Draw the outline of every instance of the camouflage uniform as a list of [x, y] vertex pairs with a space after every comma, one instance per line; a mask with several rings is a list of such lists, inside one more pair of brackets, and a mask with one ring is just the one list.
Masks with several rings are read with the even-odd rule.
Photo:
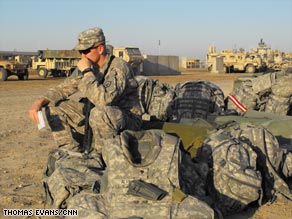
[[102, 139], [116, 135], [122, 130], [128, 129], [132, 130], [136, 130], [140, 129], [141, 123], [141, 116], [142, 112], [139, 103], [137, 90], [138, 84], [126, 62], [113, 56], [107, 55], [104, 64], [98, 69], [93, 69], [94, 72], [88, 72], [85, 78], [77, 69], [63, 83], [49, 90], [44, 96], [51, 101], [46, 114], [54, 137], [59, 147], [63, 146], [69, 149], [75, 148], [78, 144], [72, 137], [72, 128], [74, 133], [84, 134], [84, 105], [81, 100], [85, 95], [95, 106], [91, 111], [89, 121], [93, 131], [95, 141], [95, 145], [99, 150], [102, 145]]

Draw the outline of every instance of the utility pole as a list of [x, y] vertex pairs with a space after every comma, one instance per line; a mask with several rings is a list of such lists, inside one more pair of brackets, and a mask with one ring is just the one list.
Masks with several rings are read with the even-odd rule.
[[161, 43], [159, 39], [158, 44], [158, 55], [160, 55], [160, 47]]

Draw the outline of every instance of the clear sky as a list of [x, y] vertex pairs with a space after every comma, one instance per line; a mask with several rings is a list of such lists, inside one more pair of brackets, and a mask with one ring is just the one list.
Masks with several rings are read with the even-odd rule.
[[160, 55], [174, 55], [201, 58], [205, 56], [209, 45], [215, 45], [218, 51], [225, 49], [244, 48], [249, 50], [257, 45], [261, 38], [273, 49], [277, 49], [287, 52], [292, 51], [292, 0], [144, 0], [50, 0], [0, 0], [0, 50], [33, 51], [44, 49], [72, 49], [77, 42], [77, 34], [86, 29], [97, 26], [103, 29], [109, 44], [116, 46], [138, 46], [144, 54]]

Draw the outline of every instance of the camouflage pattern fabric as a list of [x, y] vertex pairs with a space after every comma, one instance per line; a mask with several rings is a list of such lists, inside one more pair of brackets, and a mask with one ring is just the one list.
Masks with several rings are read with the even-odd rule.
[[271, 88], [273, 94], [279, 97], [286, 98], [288, 98], [292, 96], [291, 78], [292, 77], [288, 75], [288, 76], [281, 78], [280, 79], [280, 83], [278, 83], [274, 84]]
[[279, 169], [281, 161], [283, 155], [283, 151], [280, 147], [276, 138], [271, 132], [264, 128], [263, 127], [250, 124], [246, 123], [234, 128], [231, 132], [231, 134], [235, 137], [245, 139], [250, 142], [250, 144], [260, 148], [262, 151], [266, 151], [266, 155], [267, 155], [273, 167], [277, 170]]
[[292, 115], [291, 109], [292, 101], [292, 90], [290, 84], [291, 86], [292, 80], [292, 74], [287, 74], [289, 75], [284, 75], [276, 79], [276, 83], [273, 84], [271, 88], [271, 93], [268, 98], [265, 107], [265, 112], [270, 112], [282, 115]]
[[[169, 217], [169, 218], [180, 219], [191, 219], [189, 218], [196, 219], [210, 219], [214, 218], [214, 214], [213, 210], [209, 207], [209, 205], [202, 201], [194, 197], [190, 196], [186, 198], [180, 203], [175, 204], [173, 208], [174, 208], [173, 217]], [[153, 216], [155, 217], [149, 217], [149, 219], [152, 218], [160, 218], [162, 217], [157, 217]]]
[[247, 83], [252, 81], [246, 81], [243, 87], [239, 87], [234, 89], [231, 94], [228, 95], [228, 109], [230, 110], [234, 110], [238, 112], [238, 114], [241, 114], [247, 111], [247, 109], [256, 109], [257, 97], [258, 96], [253, 93], [251, 84]]
[[130, 130], [139, 130], [141, 126], [141, 119], [133, 114], [127, 112], [122, 110], [118, 107], [112, 106], [96, 106], [91, 110], [89, 119], [90, 125], [93, 131], [94, 145], [95, 149], [101, 152], [103, 144], [103, 139], [111, 138], [117, 135], [122, 131], [127, 129]]
[[105, 37], [102, 29], [97, 27], [96, 28], [92, 28], [84, 31], [79, 34], [78, 37], [78, 43], [74, 48], [74, 50], [85, 50], [90, 48], [94, 46], [96, 43], [105, 44]]
[[[119, 132], [118, 128], [127, 128], [137, 130], [141, 125], [141, 118], [142, 112], [138, 97], [138, 84], [134, 77], [132, 72], [127, 63], [120, 59], [107, 55], [104, 65], [99, 69], [95, 69], [94, 72], [89, 72], [83, 77], [77, 69], [61, 84], [48, 90], [48, 92], [43, 96], [50, 100], [50, 111], [51, 115], [48, 115], [53, 134], [58, 145], [59, 146], [67, 145], [69, 149], [75, 148], [79, 145], [72, 137], [71, 128], [76, 129], [78, 133], [83, 134], [77, 123], [82, 117], [83, 112], [78, 102], [82, 97], [86, 97], [97, 107], [108, 107], [101, 110], [101, 108], [96, 109], [95, 112], [101, 112], [93, 114], [103, 114], [107, 116], [115, 115], [116, 109], [119, 108], [124, 117], [118, 117], [124, 121], [117, 121], [117, 118], [103, 120], [103, 121], [98, 120], [95, 125], [95, 120], [91, 119], [90, 123], [94, 129], [94, 133], [99, 133], [102, 135], [102, 130], [106, 128], [113, 131], [112, 136]], [[63, 104], [64, 100], [65, 102], [72, 97], [75, 101], [77, 100], [75, 107], [71, 104], [69, 110], [59, 109]], [[72, 117], [68, 111], [76, 108], [76, 109]], [[109, 107], [113, 107], [114, 113], [108, 111]], [[120, 124], [118, 124], [108, 127], [111, 122]], [[100, 141], [97, 147], [101, 146], [103, 141]], [[104, 109], [109, 112], [107, 115], [104, 113]], [[79, 93], [81, 95], [75, 95]]]
[[282, 172], [283, 173], [285, 177], [290, 178], [288, 177], [292, 177], [292, 152], [287, 152], [289, 153], [285, 154], [285, 158], [283, 163]]
[[257, 156], [250, 146], [236, 138], [232, 137], [229, 133], [221, 129], [209, 135], [200, 149], [197, 154], [197, 158], [199, 161], [208, 163], [212, 171], [209, 172], [210, 176], [207, 180], [208, 189], [215, 205], [214, 208], [219, 210], [224, 216], [238, 212], [244, 209], [249, 204], [257, 200], [261, 197], [262, 191], [261, 187], [262, 179], [260, 172], [256, 170], [256, 162]]
[[291, 115], [292, 91], [289, 85], [292, 81], [292, 75], [281, 72], [275, 72], [258, 76], [250, 77], [243, 77], [238, 79], [232, 92], [228, 96], [228, 101], [227, 103], [228, 109], [232, 109], [236, 110], [240, 114], [245, 113], [248, 109], [266, 112], [270, 112], [282, 115]]
[[288, 98], [282, 97], [277, 96], [273, 94], [270, 94], [268, 99], [267, 100], [265, 107], [265, 112], [270, 112], [275, 113], [281, 115], [288, 115], [290, 110], [292, 101], [291, 101], [292, 96]]
[[72, 132], [72, 128], [76, 132], [80, 134], [84, 134], [84, 120], [85, 118], [83, 112], [84, 105], [80, 102], [69, 100], [60, 102], [57, 106], [48, 105], [45, 110], [48, 123], [49, 124], [55, 141], [58, 147], [69, 150], [79, 151], [80, 139], [74, 138]]
[[[238, 128], [234, 129], [231, 133], [232, 135], [245, 140], [247, 142], [252, 146], [254, 151], [257, 153], [258, 157], [257, 165], [262, 174], [263, 178], [265, 178], [263, 185], [264, 191], [264, 201], [273, 201], [277, 197], [284, 197], [289, 200], [292, 200], [292, 194], [289, 188], [292, 186], [290, 181], [290, 185], [281, 177], [282, 173], [281, 164], [283, 161], [283, 156], [287, 149], [280, 148], [277, 140], [273, 134], [266, 129], [262, 127], [249, 124], [245, 124]], [[291, 165], [288, 158], [286, 165]]]
[[[81, 191], [81, 192], [77, 194], [71, 198], [67, 201], [67, 208], [70, 209], [77, 209], [78, 211], [78, 218], [87, 219], [108, 219], [106, 210], [105, 201], [102, 195], [97, 194], [88, 192], [89, 191]], [[74, 219], [77, 217], [75, 216], [66, 216], [66, 219]]]
[[77, 152], [71, 152], [60, 150], [53, 150], [50, 154], [47, 165], [44, 171], [43, 178], [43, 183], [45, 191], [46, 197], [46, 203], [49, 207], [56, 208], [66, 208], [68, 199], [74, 196], [80, 192], [85, 190], [95, 192], [99, 192], [101, 176], [103, 175], [103, 171], [105, 167], [100, 155], [93, 151], [92, 151], [90, 155], [90, 159], [84, 158], [82, 154]]
[[154, 119], [158, 120], [167, 121], [169, 118], [169, 109], [172, 101], [175, 95], [174, 91], [168, 84], [143, 76], [137, 76], [135, 77], [139, 84], [139, 97], [142, 109], [144, 114], [143, 117], [146, 120]]
[[[105, 106], [107, 105], [120, 107], [121, 109], [139, 116], [141, 116], [142, 112], [139, 101], [138, 96], [138, 82], [134, 79], [133, 73], [131, 69], [126, 62], [119, 58], [112, 58], [111, 63], [108, 55], [104, 64], [99, 70], [100, 71], [97, 75], [92, 72], [88, 72], [82, 79], [78, 86], [79, 90], [96, 106]], [[107, 73], [105, 74], [106, 69]]]
[[199, 80], [195, 81], [187, 81], [183, 83], [178, 83], [175, 87], [175, 91], [176, 95], [173, 101], [171, 112], [171, 121], [179, 121], [183, 118], [189, 119], [196, 118], [201, 118], [206, 119], [208, 114], [216, 112], [220, 113], [224, 111], [225, 104], [224, 103], [224, 94], [222, 90], [217, 86], [207, 81]]
[[[116, 138], [108, 141], [107, 146], [103, 148], [103, 154], [107, 167], [106, 172], [102, 181], [101, 193], [105, 198], [108, 215], [108, 218], [127, 218], [133, 216], [145, 218], [214, 218], [213, 210], [206, 204], [198, 200], [193, 197], [187, 196], [180, 202], [174, 201], [173, 196], [174, 189], [179, 187], [178, 169], [179, 155], [178, 149], [179, 139], [173, 136], [166, 134], [160, 130], [138, 131], [140, 132], [128, 131], [121, 132], [120, 138]], [[166, 192], [166, 195], [160, 200], [151, 200], [139, 195], [135, 195], [129, 194], [129, 183], [134, 180], [141, 180], [147, 184], [149, 184]]]

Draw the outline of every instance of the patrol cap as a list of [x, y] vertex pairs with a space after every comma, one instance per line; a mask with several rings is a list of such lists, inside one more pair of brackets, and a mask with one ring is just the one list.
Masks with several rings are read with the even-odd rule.
[[78, 38], [79, 43], [74, 47], [74, 50], [85, 50], [90, 48], [94, 46], [94, 44], [98, 42], [101, 43], [105, 44], [105, 37], [102, 29], [97, 27], [96, 28], [92, 28], [79, 33]]

